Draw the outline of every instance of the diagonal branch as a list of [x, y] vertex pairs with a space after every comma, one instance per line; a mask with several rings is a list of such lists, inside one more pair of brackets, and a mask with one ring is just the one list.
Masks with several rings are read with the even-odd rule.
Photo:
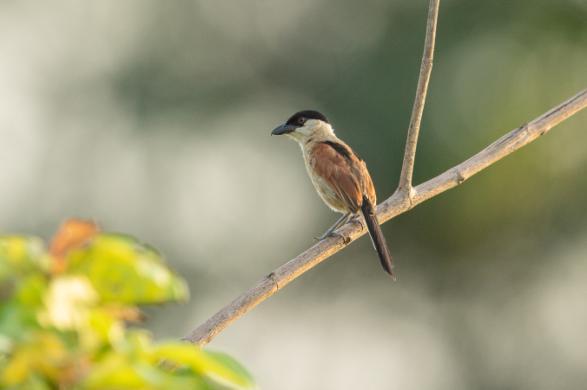
[[440, 0], [430, 0], [428, 13], [427, 28], [423, 54], [421, 64], [416, 94], [408, 130], [403, 161], [398, 190], [407, 199], [411, 200], [413, 196], [412, 180], [415, 161], [415, 157], [422, 116], [425, 104], [428, 87], [432, 69], [439, 7]]
[[[558, 124], [583, 109], [587, 108], [587, 88], [561, 104], [528, 123], [506, 134], [467, 160], [414, 188], [414, 194], [411, 204], [405, 204], [403, 195], [397, 192], [377, 207], [379, 223], [385, 222], [427, 200], [455, 187], [477, 173], [524, 146], [532, 142]], [[184, 340], [201, 345], [207, 344], [226, 327], [295, 279], [342, 249], [365, 233], [362, 226], [350, 223], [338, 230], [342, 237], [331, 237], [317, 243], [298, 256], [283, 265], [265, 277], [190, 333]]]

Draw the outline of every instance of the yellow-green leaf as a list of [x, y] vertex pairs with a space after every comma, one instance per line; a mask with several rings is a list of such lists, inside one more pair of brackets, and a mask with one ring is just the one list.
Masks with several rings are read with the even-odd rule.
[[40, 267], [42, 261], [45, 256], [45, 250], [43, 242], [38, 238], [34, 237], [14, 236], [0, 236], [0, 282], [6, 279]]
[[254, 380], [251, 374], [239, 363], [235, 359], [228, 355], [224, 353], [215, 351], [210, 351], [206, 350], [205, 352], [208, 356], [217, 361], [237, 374], [242, 378], [246, 379], [251, 385], [254, 384]]
[[188, 367], [194, 371], [211, 379], [225, 386], [236, 389], [255, 389], [256, 387], [250, 375], [241, 367], [236, 368], [234, 360], [230, 359], [230, 364], [224, 357], [220, 359], [217, 355], [206, 352], [195, 346], [187, 344], [177, 343], [168, 343], [158, 345], [154, 351], [154, 355], [168, 363], [174, 363], [179, 365]]
[[158, 303], [173, 300], [183, 300], [187, 298], [188, 292], [185, 282], [166, 267], [158, 253], [129, 237], [109, 234], [100, 234], [88, 246], [71, 252], [68, 259], [69, 264], [68, 273], [81, 273], [87, 276], [94, 286], [102, 300], [108, 302], [133, 303]]

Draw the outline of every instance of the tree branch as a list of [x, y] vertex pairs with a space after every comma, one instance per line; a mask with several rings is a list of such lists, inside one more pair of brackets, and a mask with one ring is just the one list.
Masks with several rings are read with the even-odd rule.
[[[455, 187], [477, 173], [524, 146], [532, 142], [558, 124], [583, 109], [587, 108], [587, 88], [561, 104], [528, 123], [506, 134], [467, 160], [414, 188], [414, 194], [411, 204], [406, 204], [403, 194], [397, 192], [377, 207], [378, 220], [383, 223], [427, 200]], [[334, 254], [365, 233], [362, 227], [350, 222], [337, 231], [343, 237], [330, 237], [317, 243], [301, 254], [275, 270], [214, 315], [183, 339], [200, 345], [205, 345], [230, 324], [298, 277]]]
[[403, 161], [398, 190], [407, 200], [411, 201], [413, 194], [412, 180], [415, 161], [415, 157], [422, 116], [425, 104], [429, 82], [433, 65], [433, 60], [436, 34], [439, 6], [440, 0], [430, 0], [428, 14], [426, 35], [417, 88], [409, 125], [408, 130]]

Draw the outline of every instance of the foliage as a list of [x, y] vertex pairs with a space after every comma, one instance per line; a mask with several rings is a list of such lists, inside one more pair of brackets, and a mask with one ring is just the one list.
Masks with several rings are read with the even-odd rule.
[[71, 220], [63, 225], [47, 250], [41, 239], [18, 236], [0, 237], [0, 388], [19, 389], [188, 389], [254, 388], [252, 379], [240, 365], [226, 355], [206, 351], [188, 344], [177, 342], [155, 343], [144, 329], [127, 328], [126, 323], [139, 321], [141, 316], [135, 304], [150, 304], [187, 299], [188, 291], [184, 281], [168, 269], [157, 252], [129, 237], [99, 232], [96, 225], [87, 221]]

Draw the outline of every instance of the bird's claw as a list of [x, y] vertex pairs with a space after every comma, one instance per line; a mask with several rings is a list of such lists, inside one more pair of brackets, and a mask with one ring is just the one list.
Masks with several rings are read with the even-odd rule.
[[357, 215], [349, 220], [349, 223], [358, 224], [361, 228], [362, 231], [364, 228], [364, 226], [361, 220], [361, 217]]
[[348, 244], [350, 241], [350, 237], [347, 237], [342, 234], [337, 232], [338, 231], [333, 231], [325, 234], [320, 237], [315, 237], [313, 238], [317, 241], [321, 241], [327, 238], [332, 237], [337, 237], [341, 238], [344, 244]]

